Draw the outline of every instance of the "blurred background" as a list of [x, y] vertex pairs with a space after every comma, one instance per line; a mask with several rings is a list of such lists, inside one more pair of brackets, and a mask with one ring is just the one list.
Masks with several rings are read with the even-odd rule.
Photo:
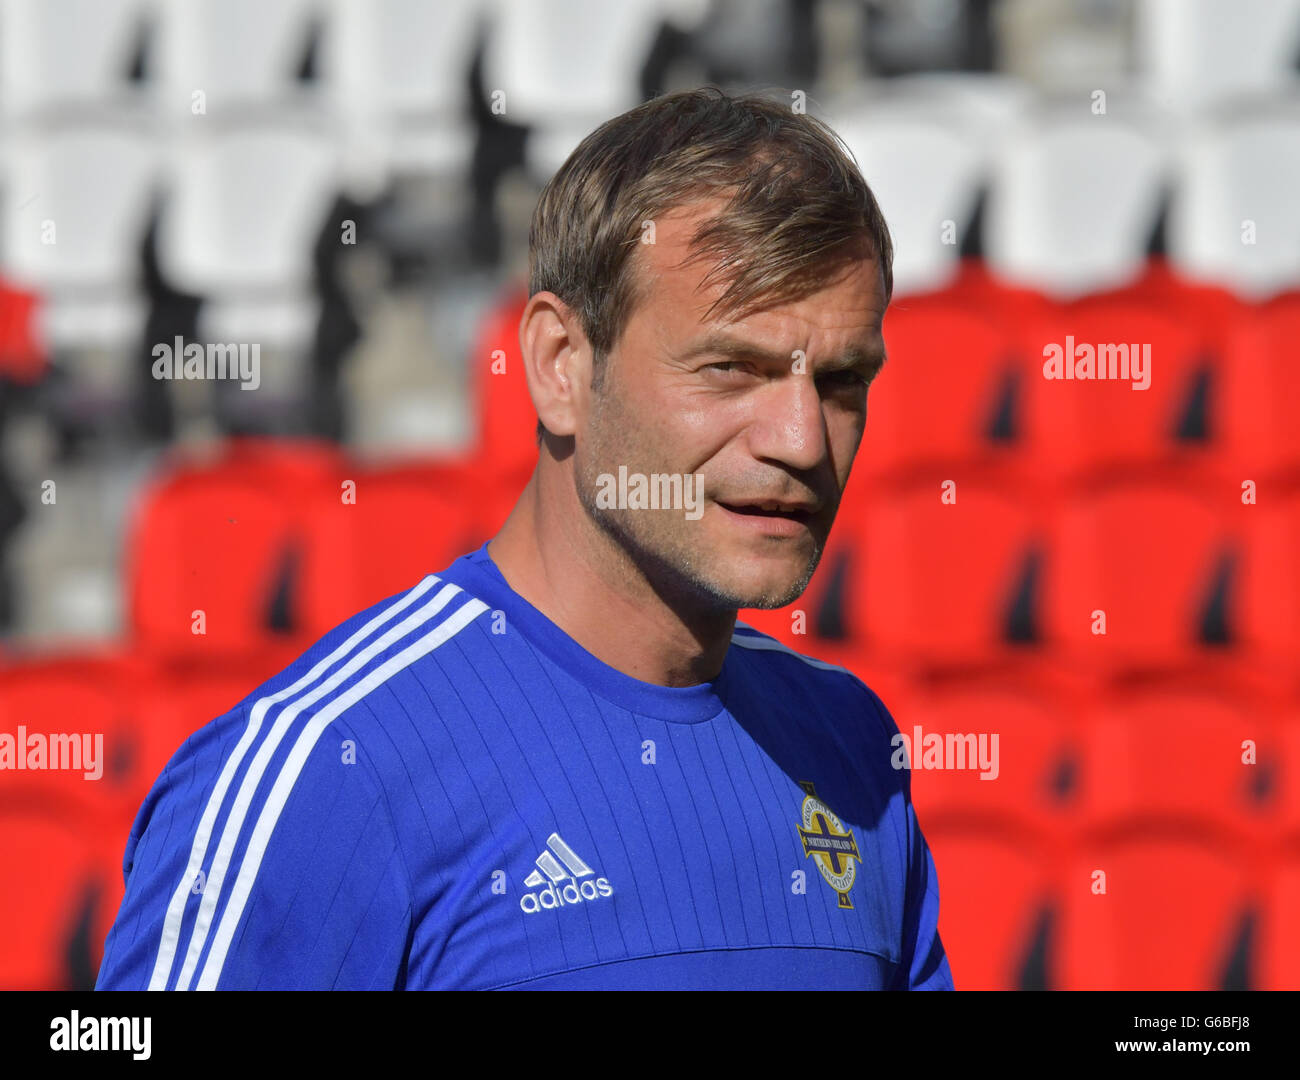
[[[336, 623], [482, 544], [503, 521], [535, 461], [534, 419], [517, 356], [530, 216], [540, 187], [587, 131], [650, 95], [704, 84], [768, 92], [830, 122], [856, 156], [894, 232], [896, 291], [885, 325], [890, 362], [872, 390], [869, 426], [830, 546], [808, 593], [789, 609], [741, 616], [806, 653], [850, 666], [877, 690], [904, 731], [998, 733], [999, 778], [968, 771], [914, 771], [914, 802], [940, 871], [943, 934], [958, 988], [1300, 988], [1300, 269], [1300, 0], [0, 0], [0, 732], [102, 732], [107, 764], [99, 782], [72, 772], [0, 771], [0, 987], [89, 987], [122, 892], [121, 860], [131, 821], [154, 778], [187, 734], [234, 705]], [[1074, 341], [1151, 346], [1151, 388], [1043, 379], [1043, 347]], [[260, 381], [156, 378], [158, 344], [255, 346]]]

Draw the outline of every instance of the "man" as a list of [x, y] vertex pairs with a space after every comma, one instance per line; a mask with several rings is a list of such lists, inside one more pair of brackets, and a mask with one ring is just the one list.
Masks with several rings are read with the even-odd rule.
[[531, 295], [519, 328], [526, 379], [539, 416], [539, 462], [507, 523], [482, 549], [340, 625], [285, 671], [187, 741], [146, 800], [127, 845], [127, 894], [107, 945], [98, 986], [174, 988], [952, 988], [937, 925], [937, 876], [910, 802], [908, 773], [890, 767], [894, 723], [878, 698], [849, 671], [803, 657], [735, 621], [738, 608], [785, 606], [803, 593], [822, 551], [865, 426], [867, 386], [885, 359], [881, 325], [891, 282], [889, 233], [868, 187], [828, 129], [773, 102], [700, 91], [660, 97], [608, 122], [578, 147], [541, 196], [531, 235]]

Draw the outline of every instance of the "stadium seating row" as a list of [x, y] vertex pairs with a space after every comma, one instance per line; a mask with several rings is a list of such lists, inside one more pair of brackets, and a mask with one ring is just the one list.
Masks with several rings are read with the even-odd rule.
[[[817, 575], [805, 596], [785, 610], [745, 613], [744, 619], [790, 643], [801, 631], [822, 646], [868, 650], [904, 661], [959, 666], [1028, 660], [1049, 649], [1068, 662], [1104, 676], [1225, 660], [1277, 667], [1282, 676], [1300, 641], [1295, 558], [1300, 530], [1300, 498], [1267, 489], [1259, 504], [1244, 503], [1238, 484], [1174, 484], [1150, 478], [1118, 479], [1056, 501], [957, 470], [895, 486], [851, 481]], [[464, 462], [370, 466], [346, 460], [326, 446], [263, 452], [259, 440], [235, 440], [221, 459], [207, 464], [173, 463], [142, 492], [128, 546], [130, 622], [136, 644], [164, 655], [216, 659], [321, 634], [352, 614], [433, 573], [493, 535], [508, 513], [523, 483]]]
[[[896, 244], [895, 293], [901, 298], [928, 294], [960, 283], [962, 246], [975, 229], [990, 270], [1006, 282], [1069, 300], [1140, 284], [1156, 230], [1163, 226], [1170, 261], [1186, 278], [1257, 301], [1266, 300], [1300, 281], [1299, 212], [1292, 194], [1300, 174], [1300, 112], [1283, 108], [1232, 118], [1187, 136], [1181, 150], [1169, 149], [1167, 125], [1089, 116], [1039, 120], [995, 138], [952, 120], [949, 109], [929, 121], [879, 105], [830, 119], [854, 152], [886, 215]], [[50, 296], [49, 332], [57, 344], [134, 343], [140, 331], [141, 251], [151, 213], [158, 212], [158, 267], [171, 287], [215, 302], [204, 321], [217, 340], [300, 343], [310, 319], [313, 249], [323, 230], [349, 244], [347, 219], [326, 220], [340, 192], [364, 203], [384, 189], [390, 175], [360, 191], [348, 172], [368, 157], [320, 120], [271, 116], [230, 123], [191, 124], [166, 138], [132, 118], [58, 121], [0, 131], [0, 266], [22, 286]], [[460, 163], [453, 173], [464, 182], [468, 150], [446, 147], [435, 156]], [[1117, 314], [1084, 306], [1079, 319]]]
[[922, 822], [939, 870], [941, 899], [940, 928], [958, 989], [1187, 989], [1295, 989], [1300, 986], [1300, 863], [1297, 848], [1260, 878], [1250, 876], [1231, 846], [1203, 841], [1177, 823], [1127, 824], [1080, 847], [1063, 847], [1054, 840], [1013, 833], [996, 834], [978, 823], [934, 821]]
[[[691, 33], [710, 12], [707, 0], [645, 0], [613, 6], [594, 0], [559, 0], [542, 13], [527, 0], [259, 0], [255, 3], [189, 0], [6, 0], [0, 7], [4, 44], [0, 101], [13, 110], [96, 103], [123, 93], [128, 74], [134, 89], [156, 83], [162, 95], [207, 85], [240, 106], [279, 100], [298, 87], [307, 68], [342, 107], [358, 99], [391, 110], [416, 110], [462, 96], [476, 37], [486, 31], [488, 84], [539, 101], [534, 108], [559, 114], [594, 108], [608, 114], [623, 109], [661, 21]], [[1294, 80], [1294, 51], [1300, 35], [1300, 6], [1293, 0], [1250, 0], [1242, 18], [1225, 19], [1215, 0], [1137, 0], [1134, 60], [1149, 93], [1172, 106], [1192, 111], [1241, 94], [1278, 92]], [[579, 71], [546, 63], [578, 37], [589, 43], [593, 62]]]
[[[276, 651], [199, 676], [180, 667], [161, 670], [119, 649], [42, 654], [39, 658], [5, 656], [0, 671], [0, 753], [10, 753], [0, 784], [0, 911], [8, 928], [0, 954], [0, 986], [10, 989], [90, 988], [94, 983], [105, 938], [124, 892], [122, 861], [130, 825], [154, 780], [180, 744], [206, 722], [226, 712], [254, 687], [293, 659], [289, 651]], [[44, 762], [46, 769], [16, 768], [20, 759], [25, 766]]]

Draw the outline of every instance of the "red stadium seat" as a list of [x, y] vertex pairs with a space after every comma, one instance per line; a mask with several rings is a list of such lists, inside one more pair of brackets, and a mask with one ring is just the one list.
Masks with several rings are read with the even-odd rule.
[[307, 528], [312, 541], [304, 559], [302, 600], [305, 623], [315, 634], [323, 633], [355, 613], [419, 582], [425, 575], [445, 569], [454, 559], [482, 543], [474, 510], [475, 491], [463, 488], [457, 474], [434, 466], [414, 465], [373, 469], [357, 468], [349, 478], [355, 481], [355, 502], [344, 503], [341, 490], [325, 490], [310, 509]]
[[972, 256], [963, 257], [957, 279], [942, 292], [948, 301], [961, 304], [1005, 326], [1018, 326], [1039, 317], [1053, 305], [1042, 291], [1017, 283], [1011, 282], [995, 274], [984, 259]]
[[[969, 688], [960, 687], [913, 689], [893, 703], [894, 717], [910, 744], [912, 795], [923, 821], [939, 816], [996, 827], [1022, 826], [1050, 829], [1058, 836], [1067, 828], [1073, 805], [1077, 802], [1077, 736], [1073, 725], [1058, 707], [1048, 707], [1049, 698], [1004, 684]], [[966, 755], [965, 768], [948, 768], [961, 762], [944, 756], [927, 757], [926, 746], [946, 747], [950, 737], [975, 735], [976, 740], [952, 738], [952, 747]], [[978, 737], [982, 734], [991, 768], [984, 768], [978, 759]], [[927, 744], [930, 735], [939, 736], [944, 742]]]
[[37, 295], [16, 288], [0, 277], [0, 376], [19, 384], [28, 385], [36, 383], [45, 373], [47, 360], [44, 348], [37, 335], [37, 314], [39, 302]]
[[1087, 299], [1095, 304], [1125, 303], [1156, 311], [1169, 319], [1192, 328], [1209, 352], [1216, 355], [1222, 355], [1226, 331], [1243, 312], [1244, 302], [1226, 288], [1184, 277], [1162, 256], [1149, 256], [1141, 277], [1117, 289], [1094, 294]]
[[155, 779], [184, 741], [198, 729], [232, 709], [269, 677], [279, 672], [296, 657], [276, 655], [269, 670], [255, 664], [231, 665], [215, 670], [204, 667], [169, 668], [156, 672], [137, 688], [134, 715], [140, 726], [147, 731], [158, 752], [151, 762], [150, 784]]
[[[1223, 610], [1226, 570], [1231, 548], [1222, 510], [1208, 499], [1151, 483], [1130, 485], [1079, 498], [1062, 509], [1056, 521], [1044, 581], [1044, 615], [1047, 630], [1071, 662], [1102, 674], [1184, 665], [1206, 659], [1207, 644], [1230, 613]], [[1105, 613], [1105, 635], [1092, 631], [1100, 622], [1094, 612]]]
[[[1017, 622], [1026, 617], [1035, 567], [1036, 526], [1034, 513], [1022, 502], [963, 479], [947, 490], [937, 481], [908, 489], [904, 494], [876, 499], [860, 518], [860, 567], [850, 578], [847, 618], [851, 633], [872, 649], [943, 669], [1006, 660], [1014, 651], [1007, 645], [1018, 633]], [[956, 502], [942, 502], [944, 490], [955, 491]]]
[[[225, 662], [235, 657], [272, 654], [306, 645], [300, 609], [300, 565], [310, 537], [303, 526], [306, 508], [325, 491], [337, 492], [343, 460], [336, 446], [318, 441], [241, 437], [228, 440], [212, 460], [176, 460], [144, 493], [131, 525], [128, 576], [132, 624], [139, 642], [156, 654], [175, 661]], [[205, 612], [206, 634], [192, 633], [195, 609]]]
[[1289, 850], [1284, 858], [1279, 860], [1266, 889], [1257, 953], [1260, 973], [1259, 988], [1266, 990], [1300, 990], [1300, 845]]
[[[1116, 830], [1077, 852], [1061, 882], [1060, 990], [1199, 990], [1246, 987], [1242, 953], [1247, 944], [1251, 899], [1248, 876], [1231, 848], [1199, 838], [1190, 825], [1157, 829]], [[1095, 893], [1098, 871], [1104, 873], [1105, 894]]]
[[252, 436], [238, 436], [227, 439], [222, 445], [220, 457], [214, 464], [222, 474], [230, 478], [247, 479], [273, 489], [282, 497], [289, 499], [308, 497], [315, 486], [334, 481], [345, 459], [337, 445], [326, 441], [307, 439], [288, 439]]
[[883, 320], [888, 361], [870, 389], [868, 421], [853, 470], [872, 476], [905, 474], [911, 470], [959, 465], [996, 472], [1009, 466], [1014, 445], [1016, 401], [1021, 364], [1015, 353], [1017, 342], [999, 325], [974, 309], [937, 294], [932, 297], [895, 299]]
[[1233, 323], [1225, 357], [1219, 410], [1227, 451], [1240, 479], [1262, 480], [1271, 476], [1300, 476], [1300, 427], [1295, 418], [1295, 403], [1300, 401], [1300, 366], [1296, 362], [1296, 342], [1300, 335], [1300, 294], [1292, 293], [1246, 311]]
[[1244, 549], [1239, 570], [1240, 594], [1239, 609], [1240, 631], [1244, 645], [1262, 665], [1273, 667], [1294, 691], [1300, 671], [1295, 663], [1300, 647], [1300, 496], [1279, 499], [1270, 496], [1259, 506], [1243, 507], [1234, 512], [1249, 523], [1244, 530]]
[[[795, 629], [801, 620], [805, 623], [811, 620], [807, 609], [808, 605], [802, 597], [790, 605], [775, 609], [743, 609], [738, 612], [737, 622], [749, 626], [773, 637], [800, 652], [800, 641], [807, 642], [806, 630], [800, 632]], [[808, 596], [808, 591], [803, 595]]]
[[476, 403], [478, 427], [476, 445], [471, 457], [475, 475], [485, 481], [490, 477], [507, 480], [507, 486], [522, 487], [537, 461], [536, 425], [538, 417], [528, 392], [519, 345], [519, 325], [527, 300], [526, 288], [516, 287], [503, 294], [489, 310], [482, 323], [470, 362], [472, 392]]
[[471, 508], [474, 528], [473, 536], [467, 542], [466, 550], [490, 539], [500, 530], [520, 499], [530, 474], [521, 472], [496, 474], [490, 467], [481, 472], [474, 466], [466, 466], [463, 471], [462, 487], [473, 492]]
[[[1277, 780], [1283, 757], [1278, 735], [1268, 716], [1228, 700], [1186, 690], [1125, 694], [1085, 712], [1080, 727], [1084, 742], [1081, 772], [1082, 813], [1092, 825], [1125, 820], [1196, 822], [1207, 834], [1219, 830], [1220, 839], [1243, 851], [1266, 843], [1278, 822]], [[1243, 762], [1246, 741], [1253, 744], [1254, 765]]]
[[[1216, 369], [1197, 328], [1133, 297], [1104, 297], [1063, 305], [1024, 329], [1024, 398], [1025, 454], [1045, 479], [1057, 481], [1081, 478], [1130, 477], [1134, 468], [1162, 468], [1175, 474], [1204, 469], [1209, 459], [1208, 399]], [[1054, 344], [1063, 350], [1071, 340], [1075, 349], [1087, 345], [1098, 354], [1102, 345], [1124, 346], [1124, 356], [1150, 348], [1149, 387], [1135, 390], [1134, 379], [1050, 379], [1044, 376], [1044, 349]], [[1094, 357], [1100, 370], [1102, 356]]]
[[3, 796], [7, 801], [36, 806], [69, 806], [114, 830], [131, 819], [154, 775], [159, 756], [165, 751], [157, 745], [152, 732], [137, 720], [131, 687], [134, 679], [131, 661], [111, 656], [62, 654], [12, 663], [0, 671], [0, 734], [13, 737], [13, 750], [22, 757], [22, 744], [27, 747], [26, 761], [44, 760], [44, 768], [4, 771]]
[[1281, 760], [1276, 786], [1279, 802], [1277, 810], [1278, 818], [1278, 828], [1288, 841], [1300, 844], [1300, 708], [1293, 701], [1289, 708], [1282, 710], [1276, 728]]
[[268, 479], [249, 467], [228, 473], [218, 466], [178, 470], [152, 485], [133, 521], [128, 574], [132, 628], [139, 644], [164, 656], [216, 659], [282, 643], [294, 630], [291, 606], [276, 614], [276, 598], [290, 587], [302, 544], [298, 506]]
[[0, 942], [0, 990], [92, 989], [102, 956], [103, 943], [122, 894], [120, 862], [115, 881], [110, 860], [87, 839], [84, 818], [29, 807], [19, 807], [0, 801], [0, 845], [5, 855], [0, 861], [0, 920], [7, 929]]
[[999, 833], [975, 826], [919, 815], [920, 824], [935, 860], [940, 895], [939, 930], [948, 958], [956, 990], [1001, 990], [1050, 988], [1052, 979], [1049, 945], [1051, 898], [1051, 859], [1042, 845], [1018, 833]]
[[843, 505], [812, 579], [802, 595], [790, 604], [777, 609], [741, 609], [737, 620], [770, 635], [799, 652], [831, 660], [831, 653], [839, 654], [845, 647], [856, 648], [856, 644], [846, 641], [844, 620], [845, 586], [851, 575], [860, 571], [859, 543], [852, 507]]

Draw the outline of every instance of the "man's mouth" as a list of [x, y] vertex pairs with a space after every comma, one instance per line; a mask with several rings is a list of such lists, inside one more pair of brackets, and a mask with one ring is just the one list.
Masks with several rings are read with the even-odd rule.
[[806, 524], [814, 518], [814, 512], [807, 504], [787, 503], [777, 500], [765, 500], [746, 502], [727, 502], [716, 500], [720, 506], [732, 513], [758, 517], [782, 518]]

